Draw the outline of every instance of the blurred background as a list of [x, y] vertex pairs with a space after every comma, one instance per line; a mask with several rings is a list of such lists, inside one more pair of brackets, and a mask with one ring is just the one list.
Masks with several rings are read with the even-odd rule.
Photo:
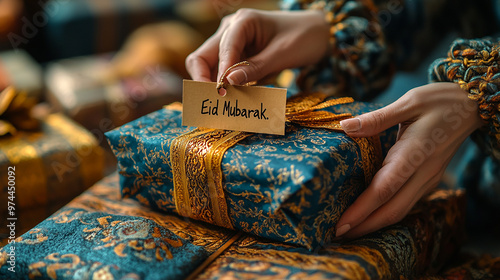
[[[0, 91], [10, 85], [38, 100], [37, 113], [61, 112], [93, 133], [105, 150], [109, 152], [103, 133], [175, 101], [181, 101], [182, 79], [189, 78], [184, 65], [185, 58], [215, 32], [222, 17], [244, 7], [270, 10], [279, 8], [277, 0], [123, 0], [44, 0], [34, 1], [12, 0], [0, 0]], [[110, 153], [106, 165], [106, 173], [113, 172], [115, 164], [113, 157]]]
[[[103, 133], [139, 117], [162, 108], [163, 106], [182, 99], [182, 78], [189, 78], [184, 65], [185, 58], [215, 32], [222, 17], [244, 7], [271, 10], [279, 9], [278, 1], [273, 0], [22, 0], [0, 0], [0, 92], [0, 158], [1, 202], [13, 201], [16, 205], [10, 210], [2, 205], [0, 212], [1, 217], [17, 217], [15, 235], [19, 236], [56, 211], [104, 176], [116, 170], [116, 160], [107, 143]], [[15, 192], [7, 192], [7, 170], [10, 165], [16, 167]], [[1, 219], [0, 245], [6, 243], [9, 232], [6, 226], [7, 220]], [[41, 120], [38, 125], [29, 115]], [[12, 85], [14, 90], [3, 90]]]
[[[244, 7], [268, 10], [280, 9], [279, 0], [25, 0], [0, 0], [0, 91], [11, 85], [37, 103], [33, 111], [40, 117], [58, 112], [93, 134], [103, 152], [102, 172], [97, 179], [116, 170], [116, 161], [110, 151], [104, 136], [105, 132], [176, 101], [181, 101], [182, 79], [189, 78], [184, 65], [185, 58], [215, 32], [222, 17]], [[413, 68], [397, 71], [390, 87], [374, 101], [384, 104], [390, 103], [410, 89], [427, 83], [427, 69], [431, 62], [445, 54], [456, 34], [451, 33], [433, 38], [435, 48], [418, 61]], [[31, 228], [83, 190], [79, 189], [65, 196], [59, 196], [56, 203], [40, 212], [41, 204], [31, 208], [30, 213], [34, 218], [29, 221], [26, 215], [22, 226], [24, 230]], [[5, 164], [6, 147], [0, 138], [0, 165]], [[455, 159], [449, 168], [452, 174], [460, 161]], [[71, 189], [71, 180], [65, 180], [69, 185], [60, 188], [61, 193]], [[489, 241], [483, 250], [491, 250], [494, 241]], [[455, 185], [454, 178], [448, 177], [448, 185]], [[93, 182], [89, 182], [82, 189], [89, 187]], [[7, 193], [2, 193], [0, 202]], [[459, 151], [457, 159], [463, 155]]]

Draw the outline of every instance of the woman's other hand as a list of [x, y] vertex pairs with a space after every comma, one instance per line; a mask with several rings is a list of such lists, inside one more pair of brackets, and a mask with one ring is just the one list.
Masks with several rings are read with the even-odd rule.
[[403, 219], [419, 199], [438, 184], [449, 162], [463, 141], [475, 130], [484, 125], [478, 114], [478, 106], [476, 102], [468, 98], [467, 93], [454, 83], [435, 83], [412, 89], [395, 102], [381, 109], [341, 122], [342, 126], [348, 135], [355, 137], [361, 137], [374, 135], [399, 123], [399, 130], [396, 143], [389, 151], [380, 169], [376, 174], [368, 187], [344, 213], [337, 224], [337, 236], [344, 236], [350, 238], [358, 237], [396, 223]]

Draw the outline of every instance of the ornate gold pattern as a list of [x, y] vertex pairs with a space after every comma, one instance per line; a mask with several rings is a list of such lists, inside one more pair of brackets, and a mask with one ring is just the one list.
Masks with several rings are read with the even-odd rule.
[[247, 133], [208, 129], [198, 129], [177, 137], [172, 143], [170, 152], [174, 181], [174, 193], [176, 209], [180, 215], [204, 221], [228, 228], [233, 228], [228, 214], [227, 204], [225, 199], [222, 180], [223, 178], [220, 166], [225, 151], [232, 146], [249, 135]]
[[371, 181], [376, 172], [380, 168], [383, 159], [382, 150], [381, 144], [379, 136], [365, 137], [364, 138], [352, 137], [352, 138], [358, 145], [360, 147], [362, 162], [362, 166], [364, 171], [365, 179], [366, 184]]
[[[139, 279], [144, 276], [144, 267], [157, 272], [159, 265], [163, 268], [170, 266], [170, 270], [157, 274], [157, 279], [260, 279], [264, 280], [285, 279], [323, 280], [328, 279], [413, 279], [424, 273], [433, 273], [432, 268], [441, 267], [446, 258], [442, 259], [437, 255], [454, 251], [449, 239], [456, 237], [464, 209], [456, 209], [464, 193], [453, 191], [437, 191], [420, 202], [408, 217], [398, 224], [354, 241], [341, 244], [336, 243], [328, 244], [313, 252], [301, 247], [267, 240], [182, 218], [175, 215], [162, 214], [142, 206], [130, 199], [120, 199], [117, 174], [108, 177], [74, 200], [48, 220], [16, 240], [16, 252], [24, 252], [18, 256], [16, 269], [22, 270], [14, 277], [36, 279], [40, 278], [55, 279]], [[6, 249], [0, 249], [0, 267], [6, 271], [8, 257]], [[197, 254], [190, 255], [194, 248], [188, 245], [204, 246]], [[77, 232], [70, 231], [71, 226], [76, 226]], [[65, 240], [61, 246], [55, 240]], [[171, 271], [179, 274], [172, 276]]]
[[[170, 162], [172, 167], [174, 187], [174, 198], [177, 214], [232, 229], [234, 228], [228, 214], [228, 209], [223, 186], [223, 177], [221, 167], [223, 156], [228, 149], [252, 134], [249, 133], [199, 128], [179, 136], [172, 141], [170, 148]], [[326, 100], [327, 96], [321, 93], [299, 95], [290, 99], [287, 104], [286, 113], [287, 122], [295, 123], [305, 127], [316, 128], [325, 128], [342, 132], [339, 122], [344, 119], [352, 117], [350, 113], [337, 114], [325, 111], [315, 111], [336, 105], [352, 103], [353, 99], [349, 97]], [[362, 165], [367, 182], [369, 182], [378, 166], [375, 162], [382, 155], [380, 141], [377, 135], [370, 138], [358, 138], [354, 139], [359, 146], [361, 151]], [[269, 214], [277, 220], [285, 220], [281, 212]], [[296, 229], [297, 233], [303, 233]]]
[[194, 245], [204, 247], [207, 251], [212, 252], [216, 250], [228, 241], [234, 234], [234, 232], [223, 228], [202, 226], [191, 220], [180, 218], [174, 215], [170, 215], [162, 214], [140, 205], [135, 201], [131, 199], [121, 199], [119, 193], [116, 189], [118, 182], [118, 175], [104, 179], [104, 182], [89, 190], [76, 198], [63, 210], [54, 215], [53, 220], [57, 223], [66, 223], [78, 218], [86, 212], [94, 212], [98, 211], [118, 215], [126, 215], [147, 218], [168, 229], [176, 235], [184, 239], [188, 240]]
[[[215, 262], [199, 275], [198, 279], [231, 279], [231, 275], [237, 279], [255, 279], [258, 275], [258, 279], [332, 279], [324, 277], [331, 275], [345, 279], [369, 279], [374, 275], [367, 272], [367, 266], [357, 259], [362, 256], [362, 260], [368, 262], [371, 268], [375, 268], [380, 280], [392, 274], [381, 252], [365, 246], [352, 246], [348, 245], [329, 247], [327, 252], [323, 254], [316, 254], [299, 250], [293, 246], [287, 246], [281, 243], [264, 241], [247, 235], [228, 249]], [[223, 268], [229, 266], [229, 270]]]

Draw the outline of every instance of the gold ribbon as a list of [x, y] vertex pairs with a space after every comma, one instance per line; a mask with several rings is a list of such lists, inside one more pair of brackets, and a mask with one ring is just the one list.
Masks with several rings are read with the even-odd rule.
[[[173, 174], [174, 190], [174, 199], [177, 213], [183, 216], [203, 221], [232, 229], [233, 225], [228, 214], [227, 203], [225, 198], [221, 165], [224, 154], [228, 149], [252, 134], [244, 132], [199, 128], [177, 137], [173, 140], [170, 149], [170, 160]], [[352, 117], [351, 113], [339, 114], [318, 110], [326, 108], [334, 105], [352, 103], [353, 99], [349, 97], [326, 100], [327, 95], [319, 93], [301, 95], [287, 100], [286, 117], [287, 122], [311, 128], [324, 128], [337, 131], [342, 131], [340, 124], [341, 120]], [[353, 138], [361, 149], [362, 168], [365, 172], [365, 180], [370, 181], [377, 168], [381, 158], [381, 150], [379, 136], [368, 138]]]
[[13, 135], [17, 133], [18, 130], [34, 130], [39, 128], [39, 121], [31, 116], [31, 109], [35, 106], [36, 102], [34, 98], [29, 98], [26, 94], [17, 92], [13, 87], [8, 87], [0, 93], [0, 137], [9, 134]]
[[325, 101], [327, 95], [317, 92], [318, 93], [301, 94], [288, 100], [287, 99], [286, 117], [286, 121], [310, 128], [324, 128], [337, 131], [343, 131], [340, 125], [340, 121], [352, 117], [351, 113], [337, 114], [325, 111], [316, 111], [319, 110], [336, 105], [352, 103], [354, 100], [350, 97], [345, 97], [333, 99]]

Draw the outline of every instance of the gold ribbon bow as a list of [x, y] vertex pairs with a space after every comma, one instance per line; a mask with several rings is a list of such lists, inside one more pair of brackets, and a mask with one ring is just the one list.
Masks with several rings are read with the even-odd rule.
[[35, 99], [28, 97], [26, 94], [17, 92], [13, 87], [8, 87], [0, 93], [0, 137], [9, 134], [13, 135], [17, 133], [18, 130], [34, 130], [39, 128], [39, 121], [31, 116], [31, 110], [36, 104]]
[[337, 114], [326, 111], [317, 111], [319, 110], [330, 107], [335, 105], [346, 104], [354, 102], [353, 98], [347, 97], [332, 99], [325, 101], [328, 96], [322, 93], [316, 92], [317, 93], [301, 94], [288, 100], [287, 99], [286, 116], [287, 122], [295, 123], [304, 127], [315, 128], [324, 128], [337, 131], [343, 131], [340, 125], [340, 121], [352, 117], [350, 113]]
[[[174, 139], [170, 147], [170, 160], [173, 174], [174, 190], [174, 198], [177, 214], [232, 229], [233, 224], [229, 216], [223, 186], [223, 177], [221, 165], [224, 154], [228, 149], [252, 134], [245, 132], [198, 128]], [[334, 105], [352, 103], [353, 99], [349, 97], [326, 100], [327, 95], [319, 93], [303, 94], [288, 100], [286, 111], [287, 122], [311, 128], [324, 128], [342, 132], [340, 121], [351, 117], [350, 113], [338, 114], [320, 110]], [[380, 140], [378, 136], [371, 138], [352, 138], [360, 146], [366, 180], [371, 180], [381, 157]]]

